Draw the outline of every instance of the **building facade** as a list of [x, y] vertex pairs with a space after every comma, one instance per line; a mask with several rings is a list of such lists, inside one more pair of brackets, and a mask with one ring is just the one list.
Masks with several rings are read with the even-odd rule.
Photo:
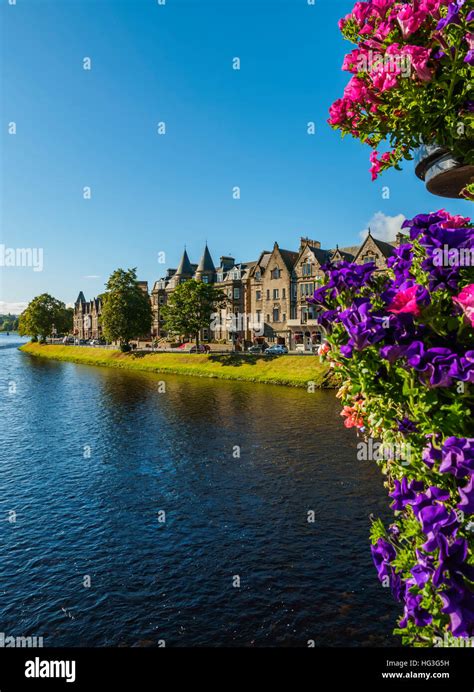
[[[378, 271], [386, 271], [388, 258], [393, 255], [395, 247], [403, 242], [404, 237], [400, 232], [395, 241], [390, 243], [373, 238], [370, 230], [361, 245], [342, 248], [323, 249], [320, 242], [306, 237], [300, 238], [299, 250], [284, 250], [275, 242], [272, 250], [263, 250], [257, 259], [246, 262], [237, 262], [233, 256], [220, 256], [219, 265], [215, 265], [207, 244], [198, 263], [192, 263], [185, 248], [178, 267], [168, 269], [163, 277], [155, 281], [150, 295], [153, 317], [151, 340], [164, 342], [168, 339], [162, 309], [178, 285], [191, 279], [213, 284], [225, 294], [226, 304], [213, 318], [208, 328], [202, 330], [201, 340], [232, 344], [238, 350], [253, 343], [282, 344], [291, 349], [312, 350], [323, 338], [317, 322], [317, 308], [307, 302], [323, 280], [327, 265], [345, 261], [361, 264], [374, 261]], [[81, 339], [102, 338], [100, 319], [102, 305], [100, 297], [87, 302], [81, 290], [75, 305], [74, 314], [74, 335]], [[142, 288], [148, 295], [148, 282], [138, 282]]]

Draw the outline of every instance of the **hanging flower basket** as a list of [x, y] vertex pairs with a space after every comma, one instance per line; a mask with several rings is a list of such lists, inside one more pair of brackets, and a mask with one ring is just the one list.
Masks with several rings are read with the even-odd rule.
[[467, 185], [474, 182], [474, 165], [465, 165], [456, 159], [449, 150], [437, 145], [423, 146], [415, 152], [415, 172], [418, 178], [424, 181], [428, 191], [439, 196], [449, 198], [459, 198]]
[[400, 169], [400, 162], [413, 159], [418, 148], [425, 144], [417, 166], [417, 175], [425, 181], [428, 190], [434, 194], [449, 197], [460, 197], [462, 192], [471, 182], [474, 164], [474, 99], [471, 89], [474, 79], [474, 0], [414, 0], [410, 2], [399, 0], [368, 0], [355, 3], [353, 10], [338, 23], [343, 36], [357, 47], [344, 58], [342, 69], [352, 74], [342, 96], [330, 108], [329, 124], [344, 135], [349, 134], [373, 148], [370, 156], [372, 180], [376, 179], [380, 173], [390, 168]]

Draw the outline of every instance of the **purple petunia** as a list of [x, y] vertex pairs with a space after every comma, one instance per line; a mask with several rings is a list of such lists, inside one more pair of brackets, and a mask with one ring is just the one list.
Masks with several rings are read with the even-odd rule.
[[392, 545], [382, 538], [379, 538], [376, 544], [371, 546], [371, 552], [374, 564], [376, 568], [380, 582], [385, 578], [390, 578], [392, 571], [390, 564], [396, 557], [396, 553], [395, 549]]
[[466, 485], [457, 489], [462, 500], [457, 504], [457, 508], [464, 512], [468, 516], [474, 514], [474, 476], [471, 475]]
[[471, 637], [474, 633], [474, 593], [469, 589], [465, 588], [461, 589], [454, 587], [440, 593], [443, 604], [442, 612], [448, 614], [450, 618], [451, 630], [454, 637]]
[[400, 511], [406, 506], [415, 502], [419, 496], [419, 492], [424, 488], [423, 482], [414, 480], [410, 481], [404, 476], [401, 481], [394, 479], [394, 490], [389, 495], [394, 501], [391, 505], [392, 509]]
[[447, 16], [441, 19], [438, 23], [436, 29], [439, 31], [443, 29], [451, 23], [460, 24], [459, 13], [461, 8], [465, 1], [466, 0], [457, 0], [449, 4], [448, 9]]
[[409, 620], [413, 621], [417, 626], [426, 626], [432, 621], [432, 617], [426, 610], [421, 607], [422, 595], [418, 594], [414, 594], [409, 591], [409, 588], [415, 584], [414, 580], [407, 580], [407, 589], [405, 599], [404, 617], [400, 622], [400, 627], [406, 627]]

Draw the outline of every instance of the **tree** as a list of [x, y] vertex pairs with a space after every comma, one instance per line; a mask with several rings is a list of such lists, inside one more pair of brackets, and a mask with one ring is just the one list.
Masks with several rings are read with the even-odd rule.
[[39, 337], [43, 340], [52, 335], [54, 328], [57, 333], [64, 323], [67, 310], [65, 304], [46, 293], [34, 298], [19, 318], [19, 333], [23, 336], [31, 336], [35, 339]]
[[74, 312], [73, 308], [65, 307], [59, 311], [55, 324], [56, 332], [59, 334], [67, 334], [72, 332], [73, 328], [73, 322]]
[[140, 287], [137, 281], [136, 268], [127, 270], [118, 269], [112, 273], [106, 285], [106, 291], [102, 297], [102, 314], [101, 321], [104, 334], [108, 341], [118, 341], [121, 348], [128, 345], [130, 339], [148, 335], [151, 329], [152, 319], [152, 313], [151, 304], [148, 296]]
[[226, 302], [226, 296], [222, 291], [209, 284], [190, 279], [178, 285], [169, 298], [167, 303], [162, 309], [165, 329], [172, 334], [179, 335], [191, 335], [195, 338], [197, 347], [199, 345], [199, 337], [201, 329], [209, 327], [212, 314], [219, 308], [224, 306]]

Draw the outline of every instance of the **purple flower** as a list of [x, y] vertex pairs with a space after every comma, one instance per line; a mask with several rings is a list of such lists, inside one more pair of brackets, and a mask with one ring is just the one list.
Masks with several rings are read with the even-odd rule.
[[438, 23], [436, 29], [438, 31], [443, 29], [451, 23], [460, 24], [459, 13], [460, 9], [464, 3], [465, 0], [457, 0], [451, 3], [448, 7], [448, 11], [447, 16], [441, 19]]
[[438, 535], [454, 535], [459, 527], [456, 515], [453, 510], [449, 510], [443, 505], [437, 503], [432, 505], [423, 507], [418, 514], [418, 518], [421, 524], [423, 533], [427, 536], [427, 541], [423, 544], [423, 548], [429, 552], [435, 550], [438, 546]]
[[379, 538], [376, 544], [371, 546], [371, 552], [374, 564], [378, 574], [379, 580], [382, 581], [389, 576], [389, 580], [392, 573], [392, 568], [390, 564], [396, 557], [396, 553], [395, 549], [392, 545], [382, 538]]
[[465, 59], [464, 57], [464, 62], [470, 64], [470, 65], [474, 65], [474, 49], [470, 49], [466, 55]]
[[426, 626], [431, 622], [432, 616], [420, 606], [423, 597], [419, 594], [415, 595], [408, 590], [410, 585], [414, 585], [414, 580], [407, 580], [407, 589], [405, 599], [404, 617], [400, 622], [400, 627], [405, 628], [407, 625], [409, 620], [412, 620], [418, 626]]
[[439, 550], [439, 563], [433, 575], [433, 582], [434, 586], [438, 587], [442, 584], [446, 584], [451, 585], [455, 582], [461, 589], [464, 585], [464, 576], [471, 580], [474, 579], [474, 566], [467, 564], [468, 546], [466, 539], [459, 538], [451, 542], [444, 536], [440, 534], [439, 539], [440, 552]]
[[357, 290], [369, 283], [372, 276], [376, 268], [374, 262], [358, 265], [346, 261], [342, 261], [334, 265], [325, 265], [321, 268], [329, 274], [329, 280], [327, 284], [315, 290], [313, 297], [307, 302], [325, 305], [328, 299], [333, 299], [342, 293]]
[[474, 631], [474, 593], [468, 588], [461, 589], [454, 587], [440, 593], [443, 604], [442, 612], [448, 614], [450, 618], [451, 631], [454, 637], [469, 637], [473, 635]]
[[442, 448], [442, 461], [439, 469], [441, 473], [450, 473], [457, 478], [461, 478], [474, 473], [474, 438], [458, 438], [453, 436], [446, 439]]
[[470, 350], [463, 355], [457, 357], [455, 361], [451, 365], [449, 373], [454, 379], [474, 384], [474, 350]]
[[422, 459], [427, 466], [431, 469], [438, 463], [442, 461], [442, 453], [441, 449], [436, 448], [431, 442], [427, 447], [423, 449], [422, 454]]
[[417, 564], [410, 570], [416, 585], [421, 589], [429, 580], [434, 572], [434, 560], [433, 556], [423, 554], [421, 551], [417, 550], [416, 553], [418, 560]]
[[391, 505], [391, 508], [400, 512], [407, 505], [413, 504], [419, 496], [419, 493], [424, 487], [422, 482], [414, 480], [409, 482], [406, 477], [403, 477], [401, 481], [394, 480], [395, 489], [388, 495], [394, 499], [394, 501]]
[[409, 434], [418, 432], [418, 428], [415, 423], [408, 418], [409, 417], [405, 417], [401, 420], [397, 419], [397, 426], [399, 431], [405, 436], [409, 435]]
[[341, 353], [347, 357], [351, 357], [352, 353], [352, 349], [361, 350], [382, 340], [385, 335], [385, 330], [382, 324], [383, 318], [372, 315], [372, 305], [368, 299], [358, 298], [354, 302], [348, 309], [340, 313], [339, 320], [344, 326], [350, 338], [346, 348], [341, 348]]
[[424, 377], [425, 383], [429, 383], [432, 387], [448, 387], [452, 385], [453, 379], [450, 373], [451, 368], [455, 362], [457, 357], [449, 348], [441, 347], [435, 347], [426, 349], [424, 345], [421, 341], [415, 341], [406, 349], [406, 356], [408, 365], [419, 372], [424, 373]]
[[459, 494], [461, 498], [461, 502], [457, 504], [457, 508], [463, 511], [467, 515], [474, 515], [474, 476], [471, 475], [467, 484], [463, 487], [458, 487]]

